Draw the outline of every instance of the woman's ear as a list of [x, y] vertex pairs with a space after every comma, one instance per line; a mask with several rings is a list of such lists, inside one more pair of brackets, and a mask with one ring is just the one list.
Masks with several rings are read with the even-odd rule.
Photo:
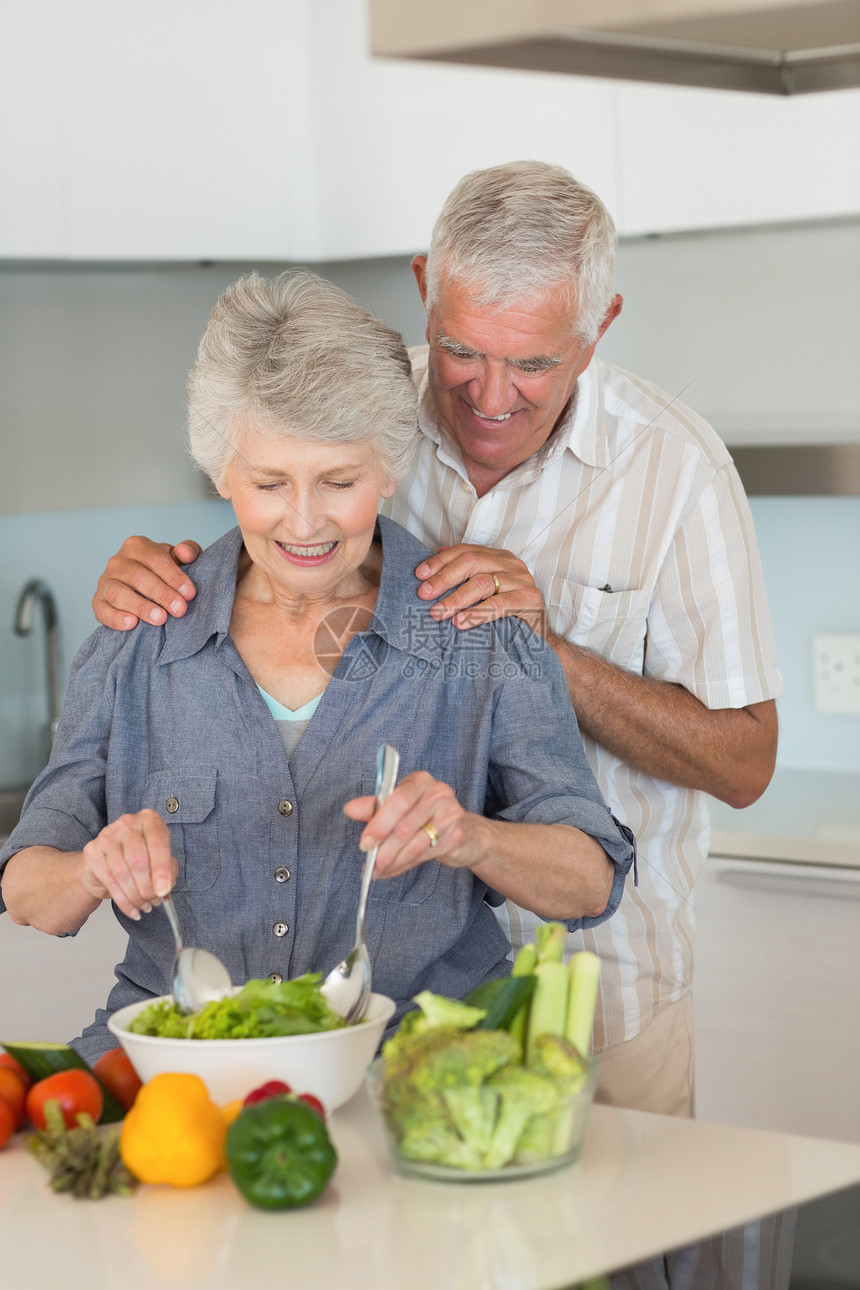
[[380, 491], [380, 496], [387, 499], [393, 495], [396, 487], [396, 480], [393, 478], [387, 478]]

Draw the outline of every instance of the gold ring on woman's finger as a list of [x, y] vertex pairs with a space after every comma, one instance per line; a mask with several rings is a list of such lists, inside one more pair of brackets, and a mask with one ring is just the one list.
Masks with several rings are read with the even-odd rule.
[[438, 841], [439, 833], [432, 823], [428, 821], [421, 826], [427, 834], [429, 840], [429, 844], [431, 848], [435, 847]]
[[500, 590], [500, 582], [497, 575], [494, 571], [491, 575], [493, 579], [494, 585], [494, 594], [498, 594]]

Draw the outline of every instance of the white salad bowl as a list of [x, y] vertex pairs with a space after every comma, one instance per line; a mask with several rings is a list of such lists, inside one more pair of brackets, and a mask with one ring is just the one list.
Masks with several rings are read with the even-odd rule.
[[270, 1080], [283, 1080], [297, 1093], [313, 1093], [329, 1112], [348, 1101], [360, 1088], [387, 1025], [397, 1008], [394, 1000], [374, 992], [363, 1022], [332, 1030], [288, 1036], [232, 1039], [185, 1039], [134, 1034], [127, 1028], [135, 1016], [156, 1000], [148, 999], [120, 1009], [108, 1019], [108, 1028], [116, 1036], [143, 1082], [160, 1073], [192, 1073], [203, 1079], [213, 1100], [219, 1104], [244, 1097], [253, 1089]]

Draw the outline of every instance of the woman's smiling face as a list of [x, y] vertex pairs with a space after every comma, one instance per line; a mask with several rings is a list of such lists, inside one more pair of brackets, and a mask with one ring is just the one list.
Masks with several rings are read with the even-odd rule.
[[317, 601], [354, 594], [360, 582], [359, 572], [372, 544], [380, 497], [390, 496], [395, 487], [368, 442], [330, 443], [298, 437], [272, 438], [253, 430], [244, 430], [238, 437], [238, 447], [217, 490], [223, 498], [231, 499], [247, 552], [257, 571], [269, 580], [272, 594]]

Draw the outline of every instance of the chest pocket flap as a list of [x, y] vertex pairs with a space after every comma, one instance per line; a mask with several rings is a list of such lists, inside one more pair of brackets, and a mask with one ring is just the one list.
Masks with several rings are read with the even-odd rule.
[[574, 644], [583, 646], [599, 653], [615, 664], [637, 672], [642, 670], [651, 592], [646, 589], [608, 591], [575, 583], [570, 580], [557, 577], [552, 579], [547, 596], [547, 604], [552, 628]]
[[196, 767], [153, 772], [146, 778], [142, 806], [156, 811], [168, 826], [172, 853], [179, 867], [176, 890], [206, 890], [214, 884], [220, 872], [220, 857], [215, 807], [217, 774], [216, 767]]

